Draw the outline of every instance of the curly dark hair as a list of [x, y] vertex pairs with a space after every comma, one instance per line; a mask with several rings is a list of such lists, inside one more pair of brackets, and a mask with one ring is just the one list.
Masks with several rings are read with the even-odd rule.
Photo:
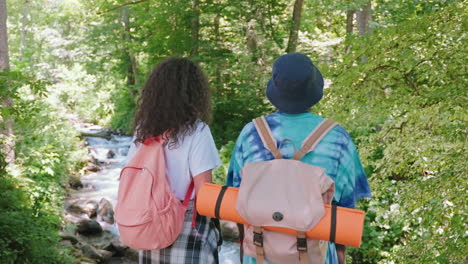
[[171, 57], [161, 62], [154, 68], [141, 92], [133, 125], [136, 138], [135, 142], [142, 142], [147, 139], [153, 137], [161, 137], [170, 143], [170, 147], [175, 147], [184, 136], [193, 134], [197, 127], [198, 119], [208, 124], [211, 119], [211, 103], [210, 90], [207, 79], [199, 66], [187, 58], [177, 57]]

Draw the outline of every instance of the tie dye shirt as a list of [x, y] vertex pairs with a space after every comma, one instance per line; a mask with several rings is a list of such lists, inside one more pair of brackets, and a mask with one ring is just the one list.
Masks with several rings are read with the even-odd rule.
[[[314, 151], [305, 155], [300, 161], [324, 168], [327, 175], [335, 181], [335, 191], [334, 200], [338, 202], [339, 206], [354, 208], [357, 200], [364, 197], [370, 197], [370, 188], [355, 146], [350, 136], [345, 129], [338, 125], [333, 128], [317, 145]], [[293, 114], [288, 114], [277, 112], [265, 117], [275, 139], [278, 143], [285, 139], [291, 139], [293, 143], [289, 141], [281, 145], [280, 150], [285, 159], [290, 159], [294, 154], [294, 147], [299, 150], [303, 141], [324, 118], [311, 113]], [[252, 122], [250, 122], [243, 129], [238, 138], [232, 154], [227, 180], [227, 186], [239, 187], [241, 182], [241, 170], [245, 163], [270, 160], [275, 157], [265, 148]], [[326, 264], [339, 264], [334, 242], [329, 242], [327, 255]], [[255, 259], [244, 255], [244, 264], [256, 263]]]

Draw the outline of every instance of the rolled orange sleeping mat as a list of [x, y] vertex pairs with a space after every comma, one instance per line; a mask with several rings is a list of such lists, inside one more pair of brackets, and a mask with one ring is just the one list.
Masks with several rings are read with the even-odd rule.
[[[197, 210], [200, 215], [226, 220], [242, 224], [248, 224], [238, 213], [236, 209], [236, 204], [238, 192], [238, 188], [228, 187], [220, 185], [206, 183], [202, 187], [197, 195], [196, 206]], [[365, 212], [361, 210], [351, 209], [343, 207], [336, 207], [334, 241], [338, 244], [350, 246], [358, 248], [360, 247], [364, 225], [364, 220]], [[313, 239], [331, 241], [332, 205], [325, 204], [326, 213], [319, 223], [306, 233], [308, 238]], [[263, 227], [267, 230], [276, 231], [289, 234], [296, 236], [297, 232], [292, 229], [277, 227]]]

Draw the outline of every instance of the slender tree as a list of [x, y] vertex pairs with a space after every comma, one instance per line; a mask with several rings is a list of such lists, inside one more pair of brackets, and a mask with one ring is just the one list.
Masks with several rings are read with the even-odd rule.
[[[0, 0], [0, 72], [9, 70], [9, 51], [8, 46], [7, 23], [6, 25], [7, 19], [6, 0]], [[15, 157], [14, 146], [15, 148], [15, 142], [13, 138], [13, 121], [11, 116], [5, 116], [3, 122], [5, 127], [0, 127], [1, 133], [5, 138], [5, 140], [2, 147], [2, 151], [5, 156], [5, 161], [9, 164], [13, 164]], [[6, 96], [1, 100], [2, 107], [12, 107], [13, 103], [12, 99], [8, 96]], [[8, 89], [7, 82], [0, 82], [0, 89]]]
[[131, 42], [130, 27], [130, 16], [128, 7], [124, 6], [122, 9], [122, 21], [124, 28], [124, 33], [123, 38], [125, 42], [125, 48], [124, 52], [126, 57], [128, 61], [127, 70], [127, 85], [130, 90], [131, 95], [136, 99], [136, 91], [135, 86], [138, 82], [138, 73], [136, 57], [132, 53], [129, 47]]
[[26, 37], [28, 29], [28, 20], [30, 5], [30, 0], [24, 0], [24, 6], [21, 21], [21, 29], [20, 48], [20, 59], [23, 60], [25, 55], [26, 43]]
[[[217, 11], [213, 21], [214, 29], [215, 41], [217, 48], [219, 48], [221, 44], [220, 20], [221, 16], [221, 10], [222, 12], [221, 5], [221, 0], [217, 0], [215, 3]], [[222, 64], [219, 63], [217, 67], [215, 67], [215, 84], [214, 88], [218, 91], [222, 88], [222, 78], [221, 74], [222, 70]]]
[[[361, 36], [366, 35], [364, 34], [369, 34], [371, 31], [369, 24], [371, 19], [371, 1], [368, 1], [361, 9], [356, 12], [357, 23], [358, 31], [358, 35]], [[362, 56], [361, 59], [362, 63], [367, 61], [367, 56]]]
[[300, 27], [301, 17], [303, 4], [303, 0], [296, 0], [295, 3], [293, 12], [292, 23], [291, 25], [289, 39], [288, 44], [286, 50], [287, 53], [291, 53], [296, 51], [297, 46], [298, 42], [298, 35]]
[[371, 8], [371, 3], [369, 0], [369, 2], [356, 12], [357, 21], [358, 33], [359, 37], [364, 35], [370, 33], [370, 28], [369, 24], [371, 20], [371, 12], [372, 6]]
[[191, 23], [192, 41], [192, 49], [190, 53], [190, 56], [197, 56], [199, 51], [198, 52], [199, 46], [199, 35], [200, 21], [200, 17], [199, 0], [192, 0], [192, 7], [193, 15]]
[[[354, 27], [354, 16], [356, 11], [353, 9], [349, 9], [351, 10], [347, 10], [346, 15], [346, 30], [347, 36], [349, 36], [353, 33]], [[351, 50], [349, 49], [349, 45], [347, 42], [345, 50], [347, 54]]]
[[347, 10], [346, 15], [346, 32], [347, 34], [351, 34], [353, 33], [354, 23], [354, 18], [355, 10]]
[[7, 19], [6, 0], [0, 0], [0, 71], [2, 71], [9, 68], [9, 55], [8, 44], [7, 27], [7, 23], [6, 25]]
[[257, 12], [255, 1], [251, 0], [249, 0], [249, 8], [247, 12], [246, 27], [245, 25], [246, 31], [246, 44], [249, 51], [251, 55], [252, 61], [256, 61], [257, 59], [257, 49], [258, 47], [257, 42], [256, 21], [255, 16]]

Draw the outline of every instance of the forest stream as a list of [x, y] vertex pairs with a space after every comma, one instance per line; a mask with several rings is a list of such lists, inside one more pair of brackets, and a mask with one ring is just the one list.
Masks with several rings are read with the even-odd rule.
[[[113, 209], [116, 204], [120, 170], [124, 166], [131, 141], [131, 137], [113, 134], [98, 126], [89, 124], [82, 124], [79, 128], [81, 134], [85, 136], [84, 144], [88, 149], [91, 161], [88, 165], [87, 171], [73, 187], [65, 204], [65, 217], [68, 223], [61, 235], [64, 243], [68, 243], [70, 247], [74, 247], [77, 257], [82, 258], [82, 263], [132, 263], [137, 263], [137, 253], [121, 243], [118, 238], [119, 233], [113, 217]], [[236, 242], [224, 241], [220, 253], [220, 264], [239, 264], [238, 258], [239, 246]]]

